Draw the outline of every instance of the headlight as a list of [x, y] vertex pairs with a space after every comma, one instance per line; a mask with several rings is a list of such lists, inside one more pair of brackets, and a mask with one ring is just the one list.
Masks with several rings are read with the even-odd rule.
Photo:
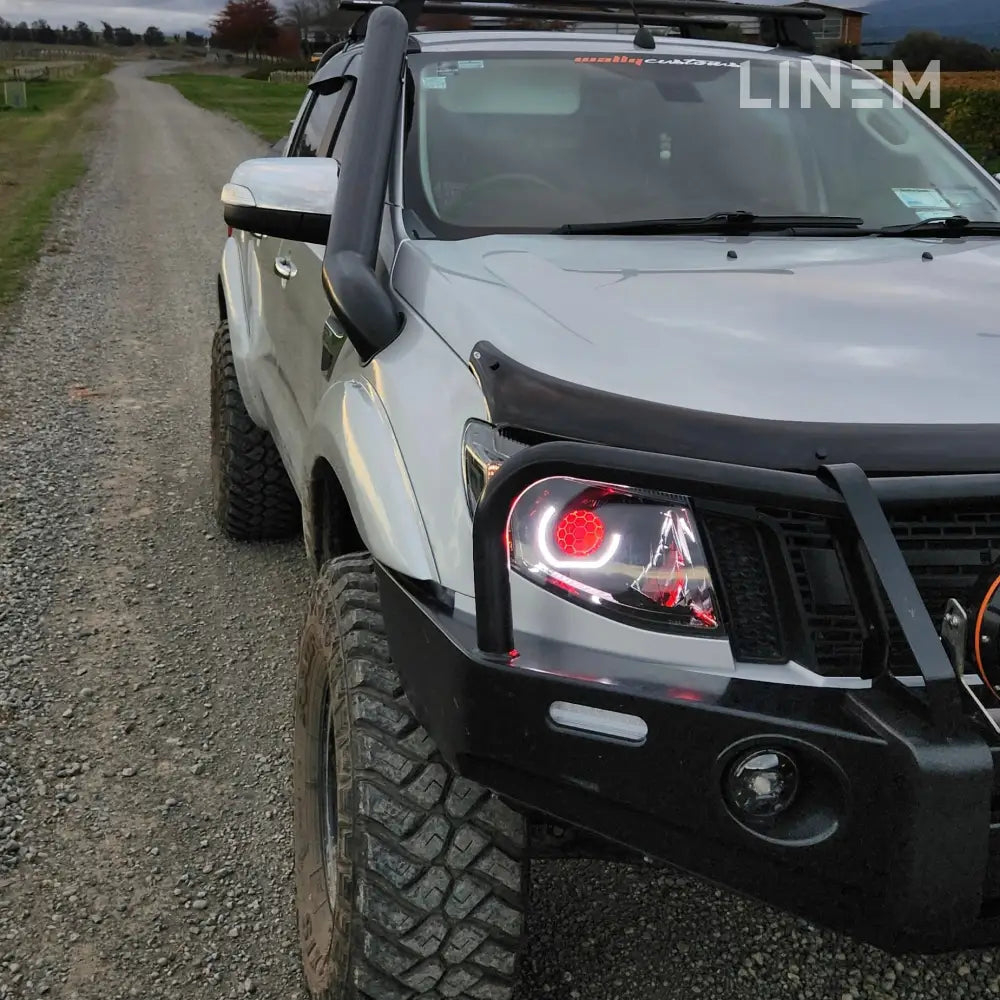
[[505, 435], [490, 424], [471, 418], [467, 423], [464, 434], [462, 455], [463, 467], [463, 478], [470, 514], [474, 514], [488, 482], [496, 473], [504, 460], [525, 446]]
[[514, 502], [509, 521], [509, 556], [512, 569], [526, 578], [569, 599], [614, 618], [649, 628], [678, 629], [704, 634], [720, 630], [713, 584], [705, 553], [689, 503], [684, 497], [571, 478], [553, 477], [534, 484]]

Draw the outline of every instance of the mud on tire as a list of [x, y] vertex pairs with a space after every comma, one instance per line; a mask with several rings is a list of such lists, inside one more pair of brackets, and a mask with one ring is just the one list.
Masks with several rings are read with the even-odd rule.
[[[301, 638], [296, 696], [294, 749], [295, 863], [299, 928], [305, 974], [312, 996], [340, 1000], [407, 1000], [419, 997], [429, 1000], [509, 1000], [513, 995], [527, 894], [524, 820], [484, 788], [452, 773], [413, 716], [387, 652], [373, 562], [364, 554], [331, 559], [320, 571]], [[324, 782], [336, 786], [336, 796], [324, 797]]]
[[216, 329], [212, 349], [210, 396], [211, 408], [211, 453], [214, 511], [219, 527], [231, 538], [247, 541], [259, 541], [294, 537], [301, 529], [301, 506], [271, 435], [252, 421], [246, 409], [237, 379], [232, 357], [228, 324], [224, 319]]

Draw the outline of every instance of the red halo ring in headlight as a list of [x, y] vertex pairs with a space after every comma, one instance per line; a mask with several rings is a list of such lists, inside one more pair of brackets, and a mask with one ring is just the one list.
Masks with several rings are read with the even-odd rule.
[[603, 521], [593, 510], [573, 509], [564, 514], [556, 526], [554, 532], [556, 544], [565, 555], [572, 557], [584, 557], [590, 555], [598, 549], [602, 543], [605, 535], [605, 526]]
[[550, 505], [540, 515], [536, 529], [536, 543], [544, 565], [550, 569], [561, 568], [573, 570], [596, 569], [606, 565], [617, 551], [623, 537], [617, 532], [607, 536], [603, 536], [598, 546], [602, 554], [587, 558], [581, 555], [574, 555], [563, 559], [552, 548], [552, 543], [556, 538], [551, 524], [558, 514], [556, 507]]

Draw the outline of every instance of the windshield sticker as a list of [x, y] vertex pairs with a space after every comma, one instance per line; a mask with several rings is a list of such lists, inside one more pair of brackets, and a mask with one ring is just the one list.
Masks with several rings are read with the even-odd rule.
[[915, 211], [915, 213], [921, 220], [926, 221], [935, 219], [939, 219], [943, 217], [948, 217], [948, 212], [943, 213], [940, 209], [920, 209]]
[[422, 82], [424, 87], [427, 89], [447, 89], [447, 76], [428, 76], [423, 78]]
[[968, 206], [980, 206], [986, 203], [981, 193], [972, 188], [943, 188], [940, 193], [946, 198], [951, 205], [957, 208]]
[[894, 193], [905, 206], [917, 210], [948, 210], [953, 208], [938, 190], [931, 188], [927, 189], [911, 188], [893, 188]]
[[743, 63], [735, 61], [730, 61], [675, 57], [646, 57], [616, 55], [610, 56], [574, 56], [574, 63], [585, 63], [623, 65], [660, 65], [740, 69]]
[[[456, 61], [441, 62], [433, 66], [424, 67], [423, 74], [425, 79], [429, 78], [450, 77], [457, 75], [463, 70], [480, 69], [485, 69], [485, 62], [481, 60], [462, 60]], [[437, 89], [445, 89], [440, 83]]]

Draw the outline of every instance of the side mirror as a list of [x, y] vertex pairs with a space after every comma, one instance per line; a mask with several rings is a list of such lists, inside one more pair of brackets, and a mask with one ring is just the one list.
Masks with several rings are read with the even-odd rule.
[[328, 241], [332, 213], [338, 187], [340, 170], [338, 162], [330, 158], [311, 158], [262, 157], [245, 161], [236, 168], [221, 194], [226, 224], [234, 228], [255, 234], [323, 245]]

